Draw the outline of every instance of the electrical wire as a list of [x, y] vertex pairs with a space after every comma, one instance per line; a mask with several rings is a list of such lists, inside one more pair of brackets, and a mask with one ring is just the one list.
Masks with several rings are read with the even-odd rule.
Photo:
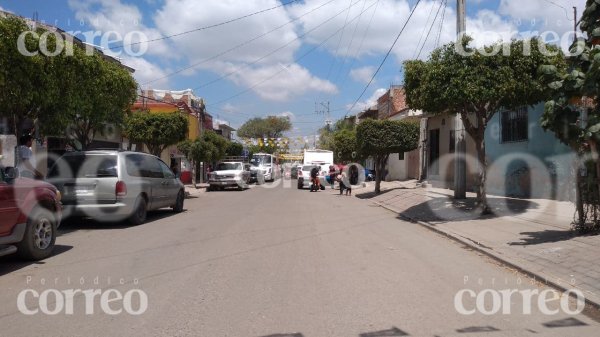
[[215, 59], [224, 55], [239, 48], [249, 44], [282, 28], [298, 20], [307, 15], [312, 13], [325, 6], [331, 3], [336, 0], [330, 0], [321, 5], [281, 25], [276, 27], [273, 29], [248, 40], [244, 42], [210, 57], [202, 60], [198, 62], [177, 70], [171, 73], [167, 74], [163, 76], [144, 83], [141, 85], [146, 85], [160, 80], [165, 79], [182, 72], [196, 67], [200, 65]]
[[358, 102], [362, 97], [376, 76], [379, 72], [392, 51], [401, 35], [405, 29], [416, 10], [421, 1], [422, 0], [417, 0], [417, 1], [406, 21], [390, 47], [382, 61], [373, 75], [359, 96], [352, 105], [347, 111], [345, 117], [347, 117], [351, 110], [355, 107]]
[[429, 21], [433, 13], [434, 5], [433, 3], [432, 3], [428, 17], [424, 26], [418, 42], [416, 46], [415, 50], [413, 54], [413, 59], [417, 58], [416, 57], [417, 51], [418, 50], [427, 29], [428, 24], [429, 26]]
[[444, 8], [442, 12], [442, 17], [441, 17], [439, 29], [435, 44], [435, 46], [437, 49], [440, 45], [441, 34], [442, 32], [445, 19], [445, 15], [447, 8], [448, 4], [448, 0], [443, 0], [444, 2]]
[[[263, 80], [256, 83], [248, 88], [237, 93], [227, 98], [221, 100], [215, 103], [209, 104], [209, 106], [214, 106], [240, 96], [250, 91], [260, 85], [270, 80], [285, 70], [287, 68], [283, 68], [272, 75], [268, 77]], [[319, 44], [312, 47], [299, 57], [294, 60], [296, 62], [302, 59], [319, 48], [323, 45], [329, 40], [339, 33], [344, 27], [341, 27], [332, 34], [330, 35], [324, 40]], [[367, 11], [377, 3], [373, 3], [363, 11]], [[348, 24], [352, 22], [358, 18], [358, 15], [348, 22]], [[343, 11], [337, 14], [337, 15], [341, 14]]]
[[440, 1], [440, 4], [437, 11], [429, 30], [421, 48], [416, 58], [418, 59], [420, 56], [426, 44], [432, 30], [434, 26], [441, 9], [443, 4], [443, 1]]
[[[249, 63], [243, 65], [239, 68], [226, 74], [219, 77], [213, 80], [203, 84], [193, 89], [194, 90], [200, 89], [218, 82], [235, 74], [250, 66], [255, 64], [272, 55], [286, 47], [292, 43], [304, 37], [313, 31], [319, 28], [332, 20], [336, 17], [342, 14], [346, 10], [342, 10], [318, 25], [298, 36], [294, 39], [275, 49], [263, 56]], [[362, 0], [357, 0], [353, 5], [353, 6], [359, 3]], [[336, 31], [336, 35], [337, 34], [340, 30]]]
[[107, 48], [110, 50], [117, 48], [122, 48], [126, 46], [131, 46], [138, 45], [143, 43], [147, 43], [159, 41], [176, 37], [195, 32], [213, 28], [225, 25], [231, 23], [266, 12], [300, 1], [301, 0], [291, 0], [286, 3], [282, 3], [279, 5], [248, 14], [232, 19], [219, 23], [201, 27], [187, 31], [182, 32], [158, 38], [135, 42], [128, 44], [123, 44]]

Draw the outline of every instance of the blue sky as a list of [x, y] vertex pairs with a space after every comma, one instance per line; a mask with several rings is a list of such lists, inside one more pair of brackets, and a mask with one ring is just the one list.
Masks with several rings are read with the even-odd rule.
[[[142, 55], [119, 54], [122, 62], [136, 69], [135, 77], [143, 88], [180, 90], [192, 87], [196, 95], [205, 98], [210, 114], [237, 127], [250, 117], [283, 114], [290, 116], [295, 126], [289, 136], [310, 136], [325, 123], [325, 115], [315, 113], [315, 102], [329, 102], [332, 121], [343, 117], [358, 98], [394, 40], [417, 0], [313, 0], [295, 1], [284, 6], [277, 0], [236, 1], [210, 0], [0, 0], [0, 7], [25, 17], [37, 15], [39, 19], [68, 31], [97, 32], [98, 37], [89, 42], [111, 48], [112, 52], [119, 52], [122, 42], [102, 43], [102, 36], [110, 39], [129, 36], [131, 42], [161, 39], [143, 44], [148, 47]], [[572, 30], [572, 5], [582, 11], [586, 0], [467, 0], [467, 31], [481, 44], [492, 42], [511, 32], [554, 32], [566, 41], [565, 33]], [[441, 0], [422, 0], [383, 67], [350, 113], [354, 113], [369, 105], [392, 84], [402, 84], [401, 61], [417, 57], [425, 58], [435, 46], [451, 41], [455, 35], [455, 0], [449, 0], [447, 7], [441, 5]], [[163, 37], [213, 25], [270, 8], [274, 9], [223, 25], [170, 38]]]

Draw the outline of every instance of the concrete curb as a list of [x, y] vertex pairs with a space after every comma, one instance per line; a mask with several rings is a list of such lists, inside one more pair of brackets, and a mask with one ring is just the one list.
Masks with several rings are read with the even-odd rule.
[[[489, 257], [507, 267], [514, 269], [527, 276], [545, 284], [562, 292], [572, 289], [563, 286], [558, 282], [552, 280], [557, 278], [540, 272], [534, 272], [523, 267], [515, 262], [511, 262], [501, 254], [497, 253], [491, 249], [487, 249], [480, 243], [468, 240], [464, 238], [447, 231], [437, 228], [432, 224], [425, 221], [418, 220], [400, 213], [400, 212], [392, 207], [376, 201], [370, 201], [383, 208], [396, 214], [406, 221], [418, 224], [438, 234], [453, 240]], [[585, 300], [586, 304], [586, 309], [589, 304], [594, 310], [600, 310], [600, 301], [591, 300], [586, 296]], [[584, 292], [586, 292], [582, 288], [574, 287]], [[574, 298], [576, 297], [569, 293], [569, 294]], [[513, 260], [517, 259], [520, 260], [519, 258], [513, 258]], [[564, 283], [568, 283], [567, 279]]]

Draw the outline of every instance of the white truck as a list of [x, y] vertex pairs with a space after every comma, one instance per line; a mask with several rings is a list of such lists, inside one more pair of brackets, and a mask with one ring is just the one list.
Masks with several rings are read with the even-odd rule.
[[303, 161], [304, 165], [316, 164], [321, 166], [321, 171], [329, 172], [329, 166], [334, 164], [334, 155], [333, 151], [317, 149], [312, 150], [304, 150], [304, 159]]

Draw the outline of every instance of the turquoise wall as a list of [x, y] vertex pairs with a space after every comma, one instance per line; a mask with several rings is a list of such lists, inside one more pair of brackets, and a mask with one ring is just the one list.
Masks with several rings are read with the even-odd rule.
[[572, 170], [573, 154], [571, 150], [557, 139], [552, 132], [545, 132], [540, 125], [540, 119], [544, 109], [543, 103], [528, 108], [528, 140], [524, 141], [501, 143], [501, 136], [500, 113], [496, 113], [487, 126], [485, 135], [486, 153], [490, 170], [488, 174], [488, 193], [518, 197], [544, 198], [564, 200], [572, 199]]

